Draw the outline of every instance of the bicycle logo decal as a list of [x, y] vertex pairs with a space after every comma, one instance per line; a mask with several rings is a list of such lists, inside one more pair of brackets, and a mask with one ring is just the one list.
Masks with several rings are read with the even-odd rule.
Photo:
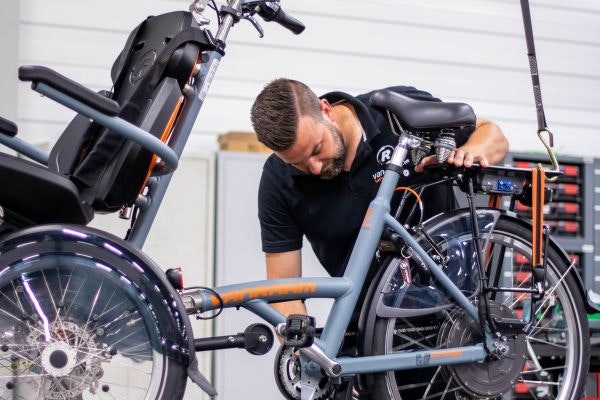
[[424, 355], [417, 355], [416, 360], [416, 365], [419, 366], [425, 366], [429, 365], [431, 356], [430, 354], [426, 354]]
[[132, 69], [130, 75], [129, 79], [131, 84], [135, 84], [144, 77], [154, 64], [157, 57], [156, 50], [150, 50], [144, 55]]
[[[234, 290], [221, 294], [223, 305], [234, 302], [241, 302], [252, 299], [265, 298], [269, 298], [275, 295], [285, 296], [289, 294], [316, 293], [316, 282], [302, 282], [300, 283], [280, 284], [266, 285], [250, 288], [246, 288], [239, 290]], [[220, 303], [219, 299], [215, 296], [211, 296], [211, 301], [215, 307]]]

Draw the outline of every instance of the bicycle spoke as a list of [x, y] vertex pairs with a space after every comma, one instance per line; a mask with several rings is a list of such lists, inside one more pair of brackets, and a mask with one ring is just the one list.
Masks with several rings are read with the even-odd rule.
[[423, 395], [425, 399], [428, 396], [433, 384], [433, 382], [435, 382], [438, 375], [441, 371], [442, 366], [439, 367], [437, 367], [436, 371], [433, 376], [430, 383], [428, 385]]

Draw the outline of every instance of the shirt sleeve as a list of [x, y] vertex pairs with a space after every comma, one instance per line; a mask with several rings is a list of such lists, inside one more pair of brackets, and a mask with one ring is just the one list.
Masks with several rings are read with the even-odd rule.
[[395, 86], [387, 88], [397, 93], [407, 96], [416, 100], [429, 101], [437, 102], [441, 102], [440, 98], [435, 97], [428, 92], [420, 90], [414, 87], [410, 86]]
[[302, 244], [303, 234], [295, 220], [281, 190], [281, 183], [278, 184], [277, 176], [269, 162], [267, 162], [264, 167], [259, 187], [258, 200], [258, 213], [261, 229], [262, 250], [267, 253], [277, 253], [297, 250], [302, 248]]

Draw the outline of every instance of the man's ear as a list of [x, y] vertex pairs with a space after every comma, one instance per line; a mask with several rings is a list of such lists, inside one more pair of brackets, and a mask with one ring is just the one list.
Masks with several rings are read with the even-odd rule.
[[329, 103], [327, 99], [320, 99], [320, 108], [322, 113], [326, 116], [333, 122], [335, 122], [335, 118], [331, 104]]

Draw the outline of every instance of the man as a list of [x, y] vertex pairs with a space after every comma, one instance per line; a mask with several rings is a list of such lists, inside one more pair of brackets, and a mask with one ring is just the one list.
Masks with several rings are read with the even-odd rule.
[[[355, 97], [341, 92], [331, 92], [319, 98], [303, 83], [287, 79], [277, 79], [266, 86], [258, 96], [251, 110], [251, 119], [259, 140], [275, 152], [265, 163], [259, 190], [259, 213], [263, 250], [266, 255], [267, 279], [300, 277], [302, 271], [301, 258], [302, 237], [306, 236], [321, 263], [332, 277], [342, 275], [368, 206], [375, 195], [385, 170], [385, 163], [399, 139], [391, 130], [385, 113], [368, 105], [370, 93]], [[501, 161], [508, 150], [508, 142], [497, 125], [489, 121], [478, 119], [474, 131], [457, 133], [457, 147], [446, 161], [452, 165], [469, 167], [475, 162], [485, 166]], [[438, 185], [424, 197], [428, 217], [450, 208], [451, 190], [444, 185]], [[419, 100], [440, 101], [429, 94], [411, 87], [394, 87], [389, 89]], [[306, 314], [306, 308], [301, 301], [273, 304], [283, 314]], [[435, 162], [432, 157], [427, 157], [414, 168], [418, 175], [425, 165]]]

